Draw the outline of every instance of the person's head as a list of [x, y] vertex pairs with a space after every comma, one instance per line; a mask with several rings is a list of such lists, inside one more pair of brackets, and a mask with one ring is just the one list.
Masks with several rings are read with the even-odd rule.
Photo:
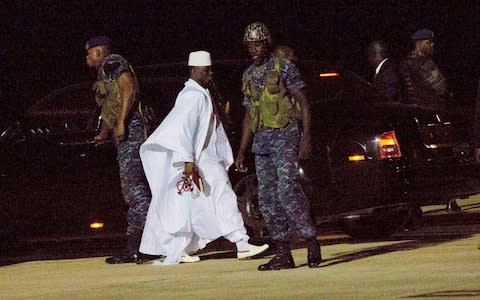
[[254, 22], [247, 26], [244, 33], [243, 42], [247, 49], [249, 54], [253, 61], [255, 65], [262, 65], [266, 61], [272, 41], [271, 40], [271, 36], [267, 26], [263, 23], [259, 22]]
[[287, 59], [295, 63], [296, 63], [298, 59], [296, 55], [295, 54], [294, 50], [290, 47], [286, 45], [280, 45], [276, 47], [273, 52], [274, 56], [281, 58]]
[[213, 72], [211, 67], [212, 65], [210, 53], [206, 51], [196, 51], [190, 53], [188, 61], [189, 71], [190, 78], [194, 80], [202, 86], [202, 87], [207, 88], [212, 80], [213, 78]]
[[416, 55], [423, 56], [432, 56], [434, 52], [434, 32], [428, 29], [424, 28], [424, 29], [417, 30], [416, 32], [412, 34], [411, 38], [414, 43], [414, 52]]
[[86, 63], [89, 67], [94, 68], [98, 67], [104, 59], [104, 58], [110, 54], [111, 48], [111, 39], [106, 36], [97, 36], [88, 40], [85, 45], [85, 48], [87, 52]]
[[389, 54], [388, 48], [386, 44], [383, 41], [379, 40], [375, 40], [370, 43], [370, 44], [367, 51], [368, 58], [368, 62], [369, 62], [371, 66], [376, 67], [386, 58], [388, 58]]

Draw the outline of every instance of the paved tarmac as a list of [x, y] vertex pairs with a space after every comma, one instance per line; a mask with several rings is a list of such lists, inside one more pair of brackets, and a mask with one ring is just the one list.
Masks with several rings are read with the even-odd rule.
[[309, 269], [306, 265], [306, 249], [301, 245], [292, 252], [297, 268], [288, 270], [261, 272], [256, 270], [257, 266], [268, 261], [269, 257], [242, 261], [237, 260], [231, 249], [203, 253], [199, 263], [163, 267], [130, 264], [106, 265], [103, 257], [36, 261], [19, 263], [0, 267], [0, 299], [403, 299], [407, 298], [430, 299], [480, 299], [480, 251], [477, 247], [480, 243], [480, 219], [472, 210], [479, 207], [468, 200], [462, 204], [464, 213], [445, 213], [438, 206], [425, 209], [445, 222], [432, 223], [430, 217], [425, 218], [428, 224], [419, 230], [400, 232], [391, 239], [380, 241], [355, 241], [344, 235], [332, 232], [320, 236], [324, 261], [321, 268]]

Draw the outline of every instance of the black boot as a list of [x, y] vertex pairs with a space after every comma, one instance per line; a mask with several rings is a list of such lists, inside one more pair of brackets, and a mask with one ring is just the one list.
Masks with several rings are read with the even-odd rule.
[[260, 265], [258, 268], [259, 271], [264, 271], [277, 270], [295, 268], [294, 261], [290, 251], [289, 242], [283, 242], [281, 243], [277, 243], [277, 253], [268, 263]]
[[120, 254], [116, 255], [106, 258], [105, 262], [108, 264], [113, 264], [134, 263], [138, 263], [139, 253], [138, 251], [141, 239], [142, 232], [132, 232], [134, 233], [127, 234], [127, 238], [126, 247]]
[[137, 252], [132, 253], [128, 253], [126, 252], [121, 254], [108, 257], [104, 261], [108, 264], [114, 264], [133, 263], [137, 263], [138, 256]]
[[138, 252], [129, 253], [125, 252], [118, 255], [111, 256], [106, 258], [105, 261], [108, 264], [119, 264], [128, 263], [145, 264], [150, 262], [153, 260], [160, 258], [160, 255], [149, 255]]
[[321, 261], [322, 261], [320, 245], [319, 244], [315, 237], [310, 239], [306, 240], [307, 244], [308, 256], [308, 266], [311, 268], [316, 268], [320, 267]]

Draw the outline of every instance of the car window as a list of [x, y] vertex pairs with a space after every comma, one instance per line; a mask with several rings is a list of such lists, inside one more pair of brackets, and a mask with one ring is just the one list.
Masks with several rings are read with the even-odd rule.
[[66, 87], [66, 88], [54, 91], [46, 97], [42, 99], [31, 108], [29, 112], [32, 113], [53, 113], [65, 111], [82, 111], [89, 110], [95, 106], [94, 95], [89, 84], [80, 84]]
[[172, 108], [174, 104], [179, 91], [183, 88], [186, 78], [182, 77], [175, 77], [165, 76], [163, 77], [147, 77], [139, 79], [140, 87], [140, 98], [143, 103], [154, 110], [154, 116], [153, 125], [154, 127], [158, 126], [163, 119]]
[[319, 101], [322, 102], [326, 102], [341, 99], [344, 95], [344, 91], [343, 82], [340, 74], [336, 71], [322, 71], [315, 74], [311, 74], [307, 80], [310, 80], [309, 85], [310, 95], [314, 95], [311, 100], [314, 103]]
[[321, 62], [308, 60], [304, 61], [300, 61], [298, 65], [308, 85], [309, 96], [311, 103], [320, 102], [320, 103], [334, 101], [338, 103], [353, 104], [358, 104], [379, 102], [380, 100], [371, 84], [360, 76], [353, 72], [340, 66], [330, 66]]
[[69, 86], [54, 91], [34, 104], [27, 112], [26, 119], [29, 126], [36, 130], [37, 128], [52, 130], [58, 128], [77, 130], [93, 129], [95, 121], [95, 116], [98, 109], [94, 99], [94, 95], [91, 89], [91, 83], [83, 83]]

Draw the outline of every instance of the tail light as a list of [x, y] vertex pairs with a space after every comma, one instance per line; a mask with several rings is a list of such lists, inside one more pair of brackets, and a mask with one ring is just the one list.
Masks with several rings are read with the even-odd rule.
[[378, 143], [380, 159], [397, 158], [401, 157], [400, 145], [399, 144], [395, 134], [395, 131], [388, 131], [380, 135]]

